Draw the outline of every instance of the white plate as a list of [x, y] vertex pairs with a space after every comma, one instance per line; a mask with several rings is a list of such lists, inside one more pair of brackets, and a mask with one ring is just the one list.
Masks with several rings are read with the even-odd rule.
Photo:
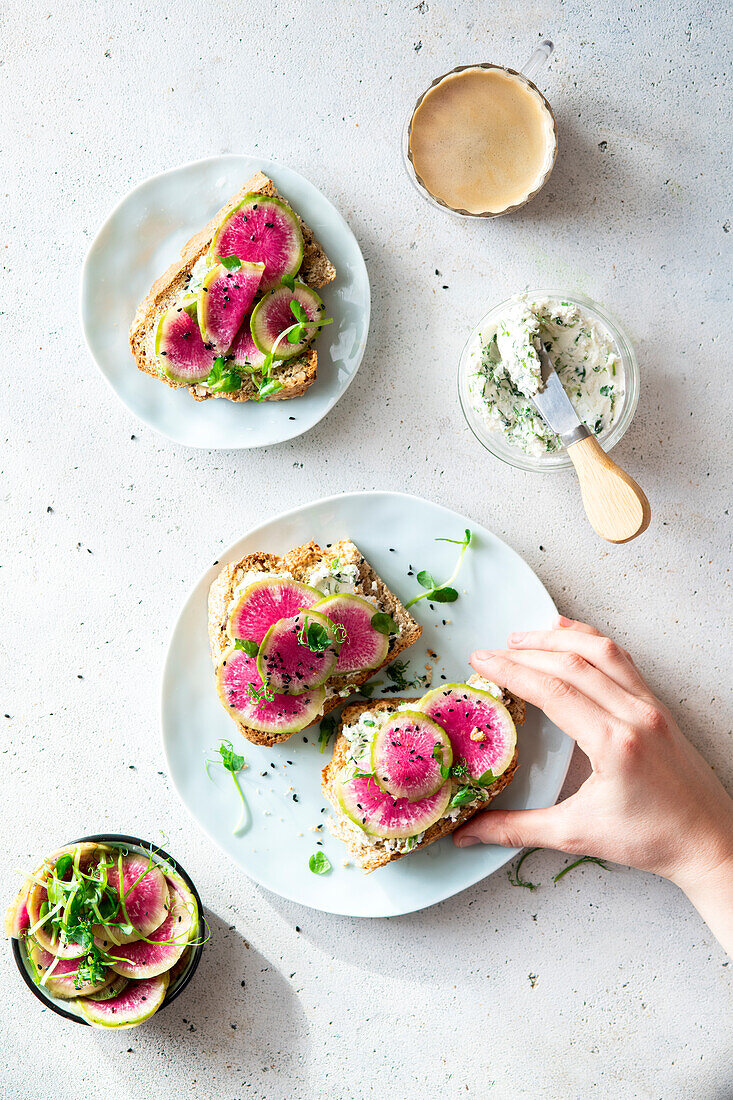
[[[355, 376], [365, 350], [370, 318], [370, 290], [366, 268], [356, 239], [337, 209], [309, 182], [292, 169], [256, 156], [228, 155], [193, 162], [151, 178], [139, 185], [115, 208], [98, 233], [88, 253], [81, 276], [81, 322], [88, 346], [102, 373], [124, 404], [145, 423], [177, 442], [201, 448], [251, 448], [275, 444], [301, 435], [320, 421], [344, 393]], [[181, 248], [259, 168], [270, 178], [313, 231], [337, 269], [337, 279], [321, 291], [328, 315], [335, 320], [317, 336], [318, 380], [302, 397], [288, 401], [238, 404], [220, 398], [197, 403], [185, 388], [174, 390], [136, 368], [128, 344], [128, 331], [136, 309], [154, 282], [178, 256]]]
[[[509, 631], [548, 627], [556, 611], [552, 599], [527, 564], [511, 549], [482, 526], [443, 507], [412, 496], [387, 492], [350, 493], [312, 503], [277, 517], [250, 532], [222, 555], [220, 565], [210, 567], [189, 597], [173, 630], [163, 676], [162, 715], [164, 746], [171, 777], [186, 806], [206, 832], [258, 883], [280, 895], [320, 910], [353, 916], [384, 917], [418, 910], [458, 893], [505, 865], [517, 852], [493, 846], [456, 850], [449, 837], [367, 876], [355, 866], [343, 867], [347, 849], [325, 829], [326, 810], [318, 779], [328, 757], [319, 753], [317, 725], [274, 748], [254, 746], [242, 739], [221, 705], [215, 689], [207, 635], [207, 593], [222, 564], [259, 550], [281, 554], [312, 538], [321, 545], [349, 536], [394, 592], [406, 601], [421, 590], [407, 569], [428, 569], [438, 578], [448, 577], [454, 566], [457, 547], [433, 539], [440, 537], [461, 538], [467, 526], [475, 535], [456, 583], [460, 596], [456, 602], [431, 612], [424, 599], [412, 609], [424, 628], [420, 643], [405, 652], [415, 673], [423, 671], [429, 648], [438, 654], [433, 682], [464, 680], [472, 671], [466, 662], [473, 648], [503, 646]], [[570, 760], [574, 743], [538, 710], [531, 708], [519, 735], [520, 770], [512, 784], [496, 801], [506, 808], [547, 807], [557, 800]], [[230, 776], [218, 766], [208, 780], [203, 762], [224, 738], [232, 740], [249, 765], [241, 777], [252, 813], [251, 828], [238, 838], [231, 835], [238, 816], [237, 796]], [[320, 839], [334, 870], [321, 877], [309, 871], [308, 862]]]

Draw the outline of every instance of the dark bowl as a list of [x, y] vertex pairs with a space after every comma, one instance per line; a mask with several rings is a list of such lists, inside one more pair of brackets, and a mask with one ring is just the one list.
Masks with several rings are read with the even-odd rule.
[[[120, 834], [95, 834], [80, 838], [68, 843], [97, 842], [120, 846], [128, 846], [141, 849], [147, 853], [152, 849], [156, 857], [169, 864], [184, 881], [194, 897], [198, 907], [199, 919], [196, 940], [202, 941], [205, 931], [202, 903], [195, 885], [183, 867], [165, 851], [139, 838]], [[28, 971], [19, 940], [11, 939], [13, 956], [22, 977], [28, 987], [43, 1005], [59, 1015], [76, 1023], [91, 1026], [84, 1018], [62, 1007], [60, 1002], [45, 994], [35, 982]], [[181, 994], [192, 979], [199, 964], [203, 946], [201, 941], [190, 948], [191, 955], [187, 966], [167, 993], [163, 1002], [157, 1012], [161, 1011]]]

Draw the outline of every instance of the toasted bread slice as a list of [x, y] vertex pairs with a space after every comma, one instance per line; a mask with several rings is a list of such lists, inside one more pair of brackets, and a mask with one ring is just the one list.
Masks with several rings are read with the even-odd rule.
[[[130, 344], [138, 369], [157, 378], [173, 388], [185, 387], [187, 383], [174, 381], [161, 373], [154, 351], [155, 330], [160, 316], [175, 304], [185, 291], [195, 264], [206, 252], [220, 224], [247, 194], [252, 192], [281, 198], [272, 181], [261, 172], [256, 172], [236, 195], [231, 197], [212, 219], [183, 246], [180, 256], [154, 284], [147, 296], [137, 309], [129, 334]], [[284, 400], [302, 395], [315, 380], [317, 371], [317, 352], [311, 346], [299, 358], [277, 370], [276, 375], [283, 389], [263, 400]], [[335, 279], [336, 271], [309, 227], [300, 218], [296, 211], [303, 236], [303, 259], [298, 279], [317, 289]], [[240, 390], [223, 393], [211, 393], [201, 384], [189, 385], [189, 391], [196, 400], [221, 397], [238, 402], [251, 400], [258, 391], [249, 379], [244, 379]]]
[[[323, 769], [321, 783], [323, 791], [335, 810], [335, 817], [328, 820], [329, 831], [338, 839], [342, 840], [355, 860], [367, 873], [421, 849], [453, 832], [478, 812], [486, 808], [490, 801], [511, 783], [518, 767], [518, 755], [516, 749], [509, 767], [488, 790], [488, 799], [464, 806], [454, 820], [444, 816], [426, 831], [422, 840], [408, 851], [396, 849], [387, 842], [374, 838], [374, 844], [360, 838], [360, 830], [343, 813], [338, 803], [335, 791], [335, 780], [352, 752], [350, 743], [343, 734], [343, 728], [356, 722], [365, 711], [388, 714], [407, 703], [417, 703], [420, 699], [395, 697], [390, 699], [354, 704], [345, 708], [342, 714], [331, 760]], [[526, 716], [526, 703], [521, 699], [504, 690], [501, 700], [507, 708], [516, 726], [522, 725]], [[478, 677], [473, 677], [466, 682], [475, 683]]]
[[[314, 541], [297, 547], [283, 557], [264, 553], [251, 554], [236, 562], [225, 565], [211, 586], [209, 596], [209, 633], [212, 661], [216, 669], [224, 652], [233, 642], [227, 630], [228, 613], [236, 587], [246, 574], [253, 571], [265, 573], [289, 573], [296, 580], [307, 583], [314, 570], [337, 559], [344, 565], [355, 564], [357, 571], [356, 594], [375, 599], [381, 609], [390, 614], [400, 627], [399, 634], [391, 635], [387, 657], [379, 667], [365, 672], [330, 678], [327, 685], [333, 693], [326, 698], [321, 714], [326, 714], [340, 704], [362, 684], [376, 675], [380, 668], [390, 664], [400, 653], [418, 640], [422, 632], [421, 626], [415, 621], [350, 540], [342, 540], [322, 550]], [[239, 730], [250, 741], [257, 744], [272, 745], [288, 739], [292, 734], [266, 734], [243, 724], [232, 716]]]

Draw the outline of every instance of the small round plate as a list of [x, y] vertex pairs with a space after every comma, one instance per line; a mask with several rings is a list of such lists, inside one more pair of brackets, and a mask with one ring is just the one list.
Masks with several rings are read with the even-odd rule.
[[[281, 554], [312, 539], [323, 545], [349, 536], [393, 591], [405, 602], [421, 591], [411, 571], [426, 569], [439, 579], [451, 575], [458, 548], [435, 538], [461, 539], [467, 527], [474, 535], [456, 583], [459, 600], [431, 611], [425, 599], [411, 610], [424, 629], [420, 642], [405, 652], [413, 675], [423, 673], [430, 649], [435, 653], [433, 683], [461, 681], [472, 673], [467, 660], [473, 648], [503, 646], [509, 631], [549, 627], [557, 609], [533, 570], [511, 549], [482, 526], [446, 508], [412, 496], [388, 492], [351, 493], [315, 502], [267, 521], [229, 548], [199, 581], [184, 606], [170, 640], [162, 683], [162, 721], [164, 745], [170, 775], [183, 801], [198, 823], [255, 881], [282, 896], [323, 911], [363, 917], [385, 917], [418, 910], [456, 894], [507, 864], [517, 850], [479, 846], [457, 851], [449, 837], [366, 876], [353, 862], [343, 844], [331, 836], [325, 825], [330, 809], [320, 789], [320, 771], [331, 755], [319, 753], [317, 725], [275, 747], [254, 746], [242, 738], [218, 699], [207, 641], [207, 590], [223, 564], [259, 550]], [[516, 779], [495, 801], [505, 808], [548, 807], [557, 800], [570, 760], [574, 743], [540, 712], [529, 706], [526, 723], [519, 729], [519, 768]], [[250, 825], [240, 836], [232, 833], [239, 817], [238, 797], [231, 775], [220, 766], [204, 769], [222, 740], [230, 740], [247, 764], [239, 777], [249, 803]], [[309, 857], [320, 850], [328, 856], [334, 870], [322, 876], [309, 871]], [[412, 696], [424, 694], [424, 687], [405, 692]]]
[[[115, 208], [98, 233], [84, 262], [81, 284], [81, 322], [89, 350], [118, 397], [141, 421], [179, 443], [209, 449], [246, 449], [276, 444], [299, 436], [319, 422], [343, 395], [356, 374], [365, 350], [370, 318], [370, 290], [366, 267], [356, 239], [340, 213], [311, 183], [292, 169], [256, 156], [226, 155], [193, 162], [152, 177], [138, 186]], [[136, 310], [154, 282], [179, 255], [180, 249], [258, 169], [267, 174], [312, 230], [336, 268], [338, 277], [320, 291], [332, 323], [317, 336], [318, 378], [303, 396], [292, 400], [238, 403], [219, 398], [197, 403], [185, 388], [173, 389], [137, 369], [129, 347], [128, 332]]]

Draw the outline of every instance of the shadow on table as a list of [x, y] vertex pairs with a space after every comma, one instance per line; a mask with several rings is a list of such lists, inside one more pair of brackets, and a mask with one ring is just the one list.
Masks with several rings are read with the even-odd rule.
[[142, 1028], [125, 1032], [125, 1037], [136, 1050], [144, 1044], [154, 1049], [162, 1045], [170, 1053], [179, 1051], [190, 1065], [192, 1077], [198, 1076], [203, 1095], [207, 1095], [207, 1082], [241, 1088], [244, 1082], [269, 1071], [293, 1072], [307, 1045], [305, 1019], [291, 988], [278, 972], [277, 967], [252, 947], [236, 930], [209, 910], [205, 913], [211, 932], [211, 938], [204, 948], [199, 967], [190, 984], [174, 1002], [151, 1018]]

